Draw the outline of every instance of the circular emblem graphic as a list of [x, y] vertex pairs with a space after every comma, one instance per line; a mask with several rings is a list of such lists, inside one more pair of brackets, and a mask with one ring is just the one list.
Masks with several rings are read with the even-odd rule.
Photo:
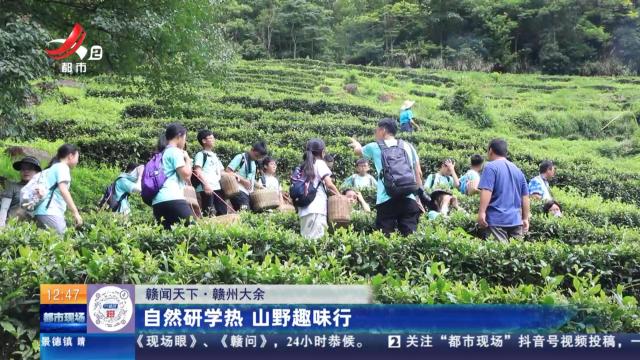
[[132, 317], [133, 310], [133, 306], [129, 292], [125, 289], [114, 286], [106, 286], [96, 291], [91, 298], [89, 303], [88, 310], [90, 318], [97, 328], [103, 331], [109, 332], [113, 332], [121, 330], [128, 324]]

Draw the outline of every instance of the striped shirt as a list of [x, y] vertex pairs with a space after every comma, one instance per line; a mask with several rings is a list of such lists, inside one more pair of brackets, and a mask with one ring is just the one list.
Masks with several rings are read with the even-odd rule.
[[529, 189], [529, 195], [539, 195], [545, 201], [552, 200], [552, 198], [549, 187], [548, 181], [540, 175], [531, 179], [528, 185]]

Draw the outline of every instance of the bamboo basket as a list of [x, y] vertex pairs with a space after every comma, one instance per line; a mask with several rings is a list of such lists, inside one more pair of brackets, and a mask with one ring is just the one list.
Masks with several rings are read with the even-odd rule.
[[280, 197], [278, 191], [274, 190], [263, 189], [259, 189], [250, 194], [250, 200], [252, 209], [257, 212], [272, 209], [278, 208], [280, 204]]
[[296, 209], [293, 205], [285, 203], [283, 203], [278, 206], [277, 210], [281, 212], [295, 212], [296, 210]]
[[328, 218], [329, 222], [337, 224], [348, 224], [351, 220], [351, 216], [352, 206], [347, 197], [343, 196], [339, 196], [330, 196], [328, 200]]
[[211, 217], [204, 218], [199, 220], [200, 223], [207, 223], [221, 225], [230, 225], [235, 224], [240, 222], [241, 218], [239, 214], [235, 213], [233, 214], [228, 214], [219, 216]]
[[192, 209], [193, 213], [193, 214], [196, 218], [200, 218], [202, 217], [200, 205], [199, 203], [197, 194], [193, 186], [187, 184], [184, 188], [184, 193], [185, 199]]
[[226, 173], [222, 173], [220, 182], [222, 190], [227, 198], [232, 198], [236, 196], [240, 193], [240, 186], [234, 175], [230, 175]]

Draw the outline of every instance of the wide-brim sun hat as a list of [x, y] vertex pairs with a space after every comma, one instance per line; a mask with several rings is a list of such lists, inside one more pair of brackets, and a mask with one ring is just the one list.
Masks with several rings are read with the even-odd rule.
[[31, 156], [27, 156], [22, 159], [13, 163], [13, 167], [16, 171], [20, 171], [22, 165], [24, 164], [28, 164], [34, 166], [38, 172], [42, 171], [39, 160], [34, 157]]
[[415, 101], [407, 100], [405, 101], [404, 101], [401, 107], [401, 110], [405, 110], [411, 108], [415, 103]]
[[446, 195], [451, 195], [452, 197], [453, 193], [451, 191], [443, 189], [437, 189], [433, 191], [432, 191], [430, 195], [430, 196], [434, 201], [441, 196]]

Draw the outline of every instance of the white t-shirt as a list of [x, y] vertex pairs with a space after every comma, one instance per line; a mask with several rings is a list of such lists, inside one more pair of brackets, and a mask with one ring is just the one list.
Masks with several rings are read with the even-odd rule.
[[[212, 190], [220, 190], [221, 188], [220, 181], [222, 172], [224, 171], [224, 167], [214, 152], [206, 150], [202, 150], [195, 155], [193, 162], [193, 166], [201, 167], [204, 174], [205, 180]], [[203, 186], [199, 185], [196, 190], [198, 192], [203, 192]], [[207, 154], [206, 163], [204, 157], [204, 156], [205, 152]]]
[[327, 195], [324, 186], [318, 184], [322, 183], [324, 178], [333, 174], [324, 160], [316, 159], [314, 165], [314, 169], [315, 177], [313, 181], [313, 186], [317, 188], [316, 196], [312, 203], [309, 206], [299, 209], [299, 216], [303, 217], [309, 214], [318, 214], [327, 215]]
[[264, 174], [266, 175], [263, 175], [264, 180], [264, 184], [262, 184], [262, 178], [260, 179], [261, 183], [266, 189], [279, 191], [277, 192], [280, 193], [280, 185], [278, 180], [275, 176]]

